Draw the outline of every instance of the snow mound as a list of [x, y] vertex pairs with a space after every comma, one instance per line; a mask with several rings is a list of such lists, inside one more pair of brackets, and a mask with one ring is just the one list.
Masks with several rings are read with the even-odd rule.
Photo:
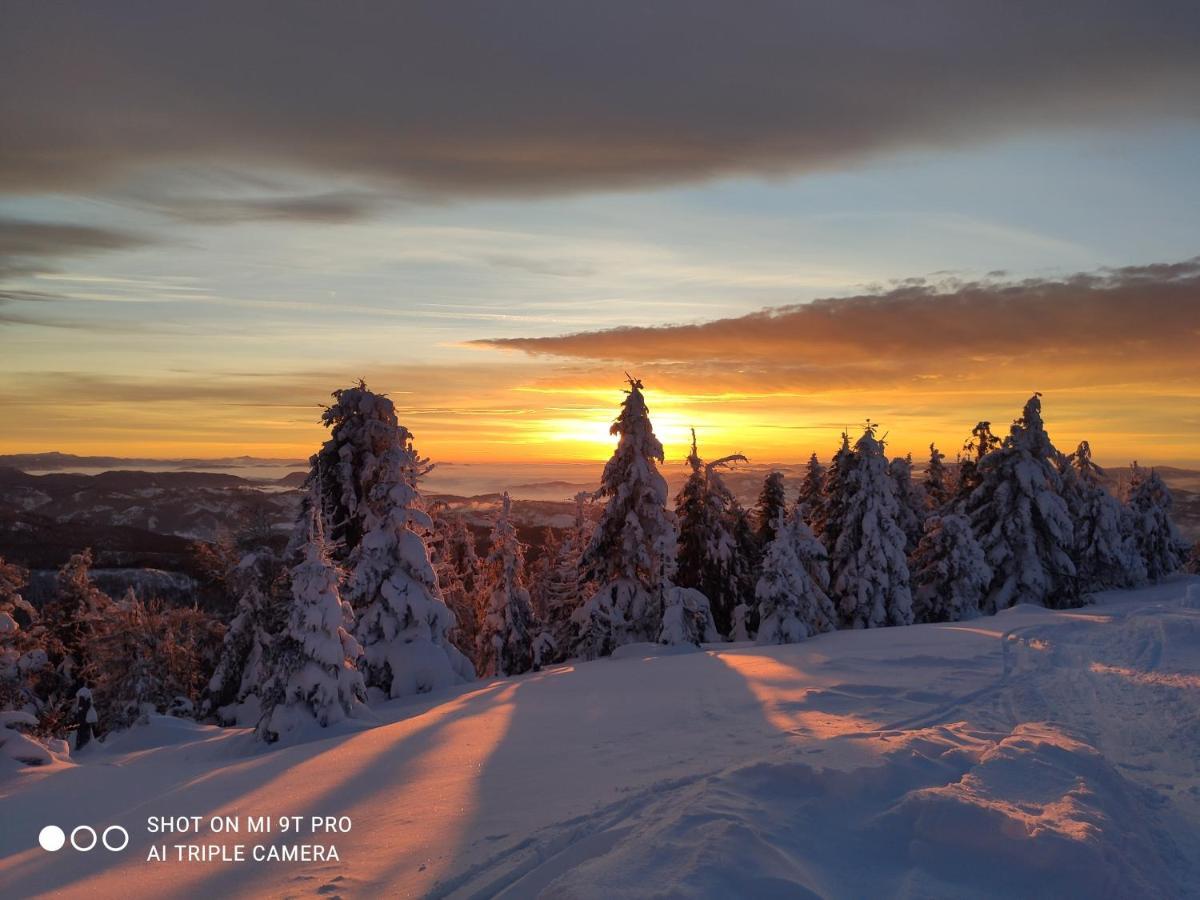
[[[1154, 795], [1126, 779], [1090, 746], [1049, 725], [1027, 722], [1006, 735], [979, 734], [960, 724], [907, 732], [880, 732], [843, 739], [879, 753], [880, 764], [846, 769], [819, 767], [797, 757], [736, 768], [667, 793], [649, 792], [641, 808], [573, 847], [569, 863], [551, 861], [546, 868], [565, 870], [549, 880], [539, 868], [512, 885], [510, 894], [578, 898], [650, 895], [645, 886], [655, 885], [654, 896], [729, 897], [892, 896], [903, 883], [906, 895], [945, 897], [1026, 896], [1176, 896], [1180, 891], [1167, 863], [1178, 854], [1168, 834], [1154, 827]], [[821, 758], [838, 760], [836, 743]]]

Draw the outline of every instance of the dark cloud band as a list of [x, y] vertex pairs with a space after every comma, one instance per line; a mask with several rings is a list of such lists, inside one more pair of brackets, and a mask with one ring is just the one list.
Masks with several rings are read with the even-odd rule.
[[[747, 172], [768, 173], [845, 166], [870, 155], [906, 147], [958, 144], [1026, 128], [1090, 123], [1125, 116], [1197, 117], [1200, 92], [1200, 6], [1180, 0], [1135, 0], [996, 3], [992, 0], [793, 2], [539, 0], [520, 3], [377, 4], [306, 2], [86, 2], [8, 3], [0, 38], [0, 188], [7, 191], [86, 186], [141, 166], [215, 160], [289, 166], [383, 177], [415, 189], [446, 193], [539, 192], [628, 186]], [[317, 210], [316, 215], [346, 215], [345, 206]], [[234, 210], [234, 216], [263, 214], [264, 210]]]
[[771, 386], [867, 385], [898, 379], [920, 379], [928, 371], [941, 380], [970, 379], [972, 373], [994, 379], [1008, 373], [1060, 373], [1119, 380], [1134, 371], [1166, 378], [1187, 373], [1195, 383], [1195, 361], [1200, 350], [1200, 257], [1181, 263], [1123, 268], [1053, 280], [912, 283], [884, 293], [825, 299], [707, 323], [654, 327], [632, 327], [559, 336], [481, 340], [477, 345], [522, 351], [528, 354], [654, 366], [662, 370], [707, 371]]

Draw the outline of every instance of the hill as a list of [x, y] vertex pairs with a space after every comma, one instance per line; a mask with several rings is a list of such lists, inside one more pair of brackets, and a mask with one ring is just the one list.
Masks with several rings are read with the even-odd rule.
[[[310, 735], [309, 742], [263, 752], [245, 734], [161, 717], [69, 762], [16, 772], [0, 785], [6, 825], [0, 833], [0, 879], [11, 897], [56, 890], [63, 897], [205, 895], [609, 897], [617, 896], [790, 897], [833, 896], [986, 897], [1194, 896], [1200, 873], [1200, 578], [1181, 578], [1147, 590], [1102, 595], [1098, 606], [1063, 613], [1025, 606], [971, 622], [825, 634], [792, 646], [723, 645], [671, 656], [650, 645], [625, 646], [616, 657], [384, 704], [377, 723]], [[317, 862], [145, 862], [150, 844], [335, 846], [338, 860]], [[148, 835], [148, 816], [305, 816], [304, 833]], [[36, 847], [37, 831], [47, 824], [124, 825], [132, 837], [128, 851], [48, 854]], [[309, 834], [309, 816], [349, 816], [349, 832]]]

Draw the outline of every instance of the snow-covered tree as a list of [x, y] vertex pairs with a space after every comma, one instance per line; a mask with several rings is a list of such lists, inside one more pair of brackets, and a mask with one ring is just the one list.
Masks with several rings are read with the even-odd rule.
[[906, 537], [898, 522], [900, 512], [884, 451], [884, 443], [876, 437], [876, 426], [868, 422], [862, 436], [855, 444], [851, 464], [842, 463], [835, 466], [842, 473], [839, 488], [843, 498], [828, 508], [842, 513], [826, 527], [826, 533], [836, 535], [830, 554], [832, 590], [843, 624], [853, 628], [912, 624], [912, 615], [909, 572], [905, 552]]
[[947, 504], [953, 495], [952, 487], [946, 467], [944, 463], [945, 455], [938, 450], [935, 444], [929, 444], [930, 459], [924, 480], [924, 485], [927, 502], [927, 507], [930, 512], [936, 512], [942, 510]]
[[979, 616], [981, 603], [993, 575], [966, 516], [946, 514], [930, 516], [926, 521], [924, 534], [911, 560], [914, 622], [956, 621]]
[[703, 593], [693, 588], [671, 585], [666, 592], [663, 620], [657, 639], [657, 643], [671, 645], [699, 644], [720, 640], [722, 636], [718, 631], [714, 622], [708, 599]]
[[993, 450], [999, 449], [1002, 443], [1001, 439], [992, 433], [990, 421], [980, 421], [972, 430], [971, 437], [966, 441], [958, 459], [958, 470], [955, 498], [962, 501], [971, 494], [979, 484], [978, 463]]
[[365, 684], [355, 664], [363, 649], [349, 631], [353, 623], [353, 609], [339, 594], [340, 573], [328, 554], [318, 502], [307, 503], [297, 530], [300, 561], [290, 569], [290, 604], [285, 628], [271, 647], [267, 677], [262, 693], [262, 714], [256, 731], [261, 741], [274, 742], [306, 723], [314, 722], [323, 728], [353, 715], [357, 707], [366, 700]]
[[1090, 444], [1084, 440], [1070, 456], [1060, 456], [1058, 466], [1062, 484], [1061, 490], [1074, 526], [1074, 543], [1072, 554], [1080, 590], [1085, 592], [1138, 586], [1146, 581], [1146, 570], [1135, 539], [1128, 527], [1127, 514], [1121, 504], [1105, 487], [1102, 480], [1104, 472], [1092, 459]]
[[21, 590], [28, 580], [28, 574], [24, 569], [6, 562], [0, 556], [0, 711], [19, 711], [35, 717], [40, 712], [42, 705], [41, 698], [46, 686], [40, 683], [48, 675], [49, 661], [45, 646], [45, 629], [35, 608], [22, 597]]
[[210, 679], [201, 709], [204, 714], [213, 714], [221, 723], [252, 725], [261, 719], [261, 697], [268, 675], [267, 665], [273, 640], [283, 630], [287, 617], [286, 579], [282, 578], [279, 560], [269, 548], [263, 547], [244, 555], [228, 579], [238, 597], [236, 609], [225, 634], [219, 659]]
[[56, 663], [59, 670], [68, 681], [79, 681], [70, 692], [73, 697], [77, 688], [87, 676], [90, 662], [89, 649], [92, 637], [111, 606], [112, 600], [95, 586], [90, 575], [93, 558], [90, 549], [71, 556], [57, 574], [54, 595], [43, 610], [43, 619], [57, 644], [60, 656]]
[[745, 600], [753, 563], [750, 535], [744, 535], [739, 542], [737, 530], [748, 530], [740, 506], [721, 478], [718, 469], [746, 458], [738, 453], [706, 464], [699, 456], [693, 429], [691, 452], [687, 461], [691, 471], [676, 500], [676, 519], [678, 526], [677, 580], [680, 586], [698, 590], [708, 598], [717, 630], [722, 634], [730, 634], [734, 607]]
[[455, 625], [448, 633], [448, 638], [455, 647], [468, 657], [474, 657], [477, 649], [480, 624], [479, 600], [483, 577], [483, 565], [477, 554], [474, 536], [463, 517], [451, 515], [443, 508], [434, 511], [434, 535], [431, 545], [431, 560], [443, 599], [455, 617]]
[[992, 570], [992, 578], [981, 610], [990, 614], [1022, 601], [1056, 608], [1070, 607], [1080, 603], [1072, 554], [1074, 547], [1074, 527], [1061, 492], [1061, 479], [1054, 461], [1058, 455], [1045, 430], [1041, 413], [1040, 394], [1033, 395], [1025, 405], [1022, 416], [1014, 422], [1002, 446], [987, 453], [974, 464], [972, 480], [975, 486], [960, 504]]
[[1133, 462], [1126, 501], [1133, 536], [1144, 565], [1147, 578], [1155, 583], [1180, 570], [1187, 557], [1188, 549], [1171, 517], [1173, 499], [1169, 489], [1155, 470], [1147, 470]]
[[812, 530], [831, 553], [838, 540], [839, 532], [846, 515], [851, 472], [857, 464], [858, 459], [850, 445], [848, 433], [843, 431], [841, 445], [834, 454], [823, 478], [820, 506], [815, 510], [810, 510], [807, 520]]
[[89, 744], [96, 735], [100, 718], [93, 703], [92, 692], [87, 686], [82, 686], [75, 692], [74, 719], [74, 750], [80, 750]]
[[575, 628], [572, 617], [585, 598], [594, 595], [594, 586], [582, 580], [580, 570], [580, 558], [590, 539], [592, 522], [587, 513], [588, 493], [581, 493], [575, 496], [576, 509], [573, 523], [561, 536], [547, 543], [545, 550], [546, 564], [539, 587], [540, 601], [543, 630], [539, 636], [541, 643], [541, 660], [543, 664], [564, 661], [570, 651]]
[[207, 673], [211, 671], [221, 638], [221, 626], [210, 616], [194, 608], [168, 606], [156, 597], [144, 601], [132, 591], [113, 604], [92, 638], [90, 686], [93, 704], [107, 732], [143, 723], [151, 713], [191, 717], [195, 714]]
[[822, 511], [826, 472], [814, 451], [806, 464], [804, 477], [802, 481], [797, 499], [796, 508], [800, 513], [805, 522], [815, 529], [815, 523], [823, 518]]
[[889, 465], [888, 474], [892, 480], [898, 508], [897, 521], [906, 536], [906, 554], [911, 555], [919, 543], [924, 532], [924, 522], [927, 515], [928, 500], [923, 485], [913, 480], [911, 456], [894, 458]]
[[837, 616], [832, 600], [828, 597], [829, 577], [826, 551], [796, 510], [790, 517], [781, 512], [777, 516], [776, 536], [766, 549], [761, 574], [756, 587], [759, 617], [758, 644], [779, 644], [796, 642], [816, 633], [832, 630], [836, 625]]
[[663, 461], [663, 447], [654, 434], [640, 381], [630, 378], [625, 401], [609, 431], [620, 440], [604, 471], [595, 498], [607, 501], [581, 559], [582, 576], [598, 585], [596, 593], [575, 612], [576, 633], [570, 655], [593, 659], [625, 643], [656, 640], [661, 630], [667, 594], [675, 572], [676, 533], [673, 518], [666, 508], [667, 483], [655, 466]]
[[481, 675], [502, 677], [528, 672], [541, 662], [535, 656], [534, 643], [542, 627], [533, 613], [529, 592], [524, 581], [524, 546], [519, 540], [511, 518], [511, 500], [508, 492], [504, 492], [499, 513], [493, 526], [483, 593], [486, 605], [479, 638], [478, 667]]
[[774, 539], [780, 511], [786, 508], [786, 498], [783, 472], [773, 471], [765, 477], [755, 509], [756, 528], [755, 533], [760, 546], [765, 547]]
[[416, 484], [428, 470], [428, 462], [414, 450], [411, 433], [397, 422], [393, 401], [360, 385], [334, 392], [334, 403], [323, 413], [323, 422], [331, 428], [331, 437], [313, 458], [309, 486], [320, 494], [332, 560], [348, 573], [343, 596], [360, 615], [355, 635], [365, 651], [361, 667], [367, 687], [390, 697], [400, 697], [458, 683], [474, 677], [473, 666], [446, 637], [456, 621], [441, 597], [425, 540], [433, 525]]

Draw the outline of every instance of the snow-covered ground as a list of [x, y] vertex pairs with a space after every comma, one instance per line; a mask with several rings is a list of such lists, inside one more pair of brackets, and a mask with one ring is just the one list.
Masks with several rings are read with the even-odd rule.
[[[258, 751], [245, 733], [162, 719], [49, 768], [9, 770], [0, 777], [0, 896], [23, 897], [49, 891], [80, 897], [250, 896], [477, 896], [607, 898], [620, 896], [887, 897], [1200, 897], [1200, 578], [1180, 578], [1151, 589], [1102, 595], [1097, 606], [1061, 613], [1025, 606], [972, 622], [825, 634], [798, 645], [764, 648], [743, 644], [661, 656], [649, 645], [622, 648], [617, 657], [389, 704], [378, 711], [383, 722], [276, 750]], [[339, 863], [146, 862], [151, 843], [297, 842], [282, 835], [147, 835], [147, 816], [351, 816], [350, 833], [298, 840], [336, 845]], [[123, 825], [133, 837], [124, 853], [40, 850], [36, 835], [46, 825]]]

